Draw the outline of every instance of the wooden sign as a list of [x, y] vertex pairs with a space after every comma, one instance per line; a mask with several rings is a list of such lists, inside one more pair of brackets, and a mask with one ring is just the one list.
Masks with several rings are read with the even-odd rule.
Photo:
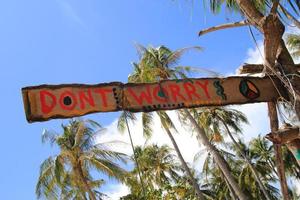
[[68, 118], [98, 112], [104, 112], [126, 110], [133, 112], [146, 112], [158, 110], [167, 110], [205, 106], [219, 106], [231, 104], [240, 104], [271, 101], [279, 98], [279, 91], [285, 96], [280, 82], [276, 79], [252, 77], [230, 77], [226, 78], [183, 79], [177, 80], [167, 80], [156, 83], [133, 84], [133, 83], [124, 84], [119, 82], [115, 82], [104, 84], [91, 85], [79, 84], [47, 85], [43, 85], [23, 88], [22, 91], [26, 115], [28, 122], [41, 121], [56, 118]]

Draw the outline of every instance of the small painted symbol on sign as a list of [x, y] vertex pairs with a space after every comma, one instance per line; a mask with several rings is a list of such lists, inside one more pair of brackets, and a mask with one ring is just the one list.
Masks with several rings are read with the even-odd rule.
[[65, 96], [63, 100], [63, 103], [67, 106], [71, 105], [72, 104], [72, 100], [69, 96]]
[[241, 94], [248, 99], [253, 100], [259, 97], [260, 96], [260, 92], [254, 83], [249, 80], [245, 79], [241, 80], [239, 87]]
[[166, 96], [163, 90], [161, 88], [158, 92], [158, 96], [163, 98], [166, 97]]
[[213, 84], [216, 89], [216, 94], [222, 98], [222, 100], [226, 100], [227, 98], [225, 94], [224, 93], [224, 89], [220, 81], [219, 80], [215, 80]]
[[295, 152], [295, 156], [297, 160], [300, 160], [300, 149], [297, 149]]

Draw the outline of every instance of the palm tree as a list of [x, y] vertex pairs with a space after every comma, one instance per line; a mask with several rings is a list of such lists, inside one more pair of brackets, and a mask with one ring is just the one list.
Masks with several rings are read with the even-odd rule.
[[[208, 153], [208, 154], [203, 165], [203, 166], [202, 172], [205, 183], [206, 188], [214, 192], [215, 195], [213, 199], [237, 199], [237, 198], [234, 191], [222, 172], [222, 171], [216, 163], [215, 160], [211, 154], [212, 153]], [[232, 164], [234, 163], [233, 156], [231, 153], [221, 149], [218, 149], [218, 151], [225, 159], [228, 163]], [[234, 170], [231, 171], [232, 174], [236, 176], [237, 175], [236, 170], [237, 172], [237, 168], [233, 167]], [[198, 160], [200, 155], [202, 154], [201, 150], [195, 157], [195, 160]]]
[[254, 177], [263, 193], [264, 193], [266, 199], [269, 200], [271, 199], [265, 188], [264, 184], [262, 182], [258, 172], [252, 165], [250, 160], [244, 152], [239, 144], [234, 137], [233, 133], [237, 134], [242, 132], [241, 127], [241, 123], [248, 123], [246, 116], [241, 112], [237, 110], [224, 107], [213, 107], [209, 108], [198, 109], [200, 113], [197, 113], [199, 123], [205, 128], [207, 133], [212, 132], [214, 140], [218, 140], [223, 141], [223, 137], [220, 133], [224, 133], [229, 136], [237, 151], [248, 165], [250, 170], [253, 172]]
[[[253, 172], [247, 163], [245, 163], [244, 158], [239, 154], [240, 149], [238, 149], [234, 143], [229, 145], [231, 152], [225, 150], [219, 149], [220, 154], [222, 154], [227, 162], [233, 170], [232, 171], [235, 177], [238, 177], [240, 186], [243, 187], [245, 193], [252, 199], [266, 199], [256, 180]], [[209, 154], [206, 159], [203, 166], [203, 173], [205, 177], [207, 187], [211, 190], [216, 192], [216, 196], [215, 199], [237, 199], [231, 187], [228, 183], [222, 172], [217, 165], [213, 157]], [[277, 180], [272, 175], [272, 170], [269, 165], [262, 161], [258, 159], [256, 159], [256, 155], [247, 149], [245, 144], [239, 141], [239, 145], [242, 149], [245, 155], [251, 160], [252, 164], [261, 176], [265, 189], [269, 195], [269, 198], [273, 200], [278, 199], [279, 197], [278, 189], [271, 185]]]
[[[176, 63], [182, 55], [189, 50], [194, 49], [200, 50], [202, 48], [196, 47], [191, 47], [179, 49], [173, 52], [172, 52], [167, 48], [163, 46], [156, 48], [151, 47], [147, 48], [140, 45], [137, 45], [138, 52], [140, 53], [140, 59], [141, 59], [139, 63], [133, 63], [134, 68], [134, 72], [128, 76], [128, 82], [134, 83], [155, 82], [162, 79], [166, 79], [172, 77], [181, 77], [186, 75], [182, 71], [189, 71], [193, 69], [189, 67], [183, 67], [171, 68], [167, 67]], [[192, 184], [200, 200], [205, 198], [204, 197], [200, 190], [199, 186], [192, 174], [182, 155], [176, 142], [171, 132], [171, 129], [176, 130], [175, 126], [168, 115], [165, 111], [158, 111], [157, 114], [158, 115], [163, 128], [166, 132], [171, 141], [174, 148], [178, 156], [183, 167], [189, 176]], [[143, 129], [144, 135], [147, 137], [151, 136], [152, 133], [151, 124], [153, 116], [153, 113], [142, 113]], [[121, 118], [119, 122], [120, 127], [125, 128], [124, 124], [125, 120]]]
[[[178, 162], [178, 158], [172, 152], [170, 148], [166, 145], [160, 146], [154, 145], [144, 146], [145, 147], [137, 146], [135, 149], [135, 153], [137, 161], [138, 161], [140, 170], [141, 170], [142, 178], [146, 186], [146, 195], [144, 198], [142, 189], [138, 177], [138, 169], [136, 165], [126, 178], [126, 184], [129, 186], [131, 193], [121, 198], [125, 200], [134, 199], [154, 199], [152, 200], [161, 199], [187, 199], [194, 200], [199, 198], [195, 194], [194, 188], [189, 184], [190, 180]], [[207, 198], [212, 197], [214, 192], [207, 190], [201, 190]]]
[[291, 51], [293, 56], [296, 58], [298, 58], [300, 55], [300, 35], [296, 34], [288, 34], [287, 39], [287, 44]]
[[[168, 79], [187, 78], [186, 73], [192, 69], [189, 67], [171, 67], [176, 65], [181, 55], [185, 52], [192, 48], [185, 48], [177, 50], [173, 52], [169, 49], [163, 46], [156, 48], [156, 49], [152, 47], [146, 48], [140, 45], [138, 47], [141, 56], [141, 60], [139, 64], [134, 64], [135, 69], [133, 74], [129, 75], [129, 82], [155, 82], [161, 80]], [[203, 128], [198, 125], [196, 121], [191, 114], [187, 109], [182, 109], [187, 118], [195, 129], [202, 143], [206, 148], [206, 149], [212, 153], [228, 181], [237, 195], [241, 199], [247, 199], [246, 195], [242, 191], [239, 187], [235, 179], [231, 174], [226, 162], [221, 156], [215, 148], [209, 141]], [[177, 144], [173, 142], [171, 133], [169, 135], [169, 127], [164, 127], [171, 139], [173, 143], [175, 149], [183, 165], [185, 166], [184, 161], [181, 157], [179, 153], [179, 148], [177, 151]], [[188, 167], [184, 167], [188, 171], [189, 173]], [[197, 49], [201, 49], [198, 46]]]
[[152, 145], [142, 148], [140, 147], [136, 148], [137, 154], [138, 155], [137, 159], [140, 164], [141, 162], [141, 169], [146, 180], [147, 185], [152, 185], [152, 187], [160, 187], [167, 183], [171, 183], [174, 180], [178, 180], [179, 176], [178, 172], [180, 168], [177, 162], [176, 156], [172, 154], [171, 150], [166, 144], [160, 147], [156, 145]]
[[[263, 162], [263, 164], [261, 165], [268, 166], [272, 171], [272, 173], [270, 176], [274, 176], [272, 174], [273, 174], [279, 177], [278, 173], [275, 166], [275, 161], [274, 146], [267, 140], [259, 135], [258, 137], [254, 139], [250, 142], [249, 149], [253, 155], [254, 159]], [[286, 173], [290, 178], [292, 178], [300, 180], [300, 169], [297, 163], [297, 161], [293, 155], [288, 149], [289, 148], [285, 147], [283, 149], [283, 157]]]
[[[172, 183], [180, 177], [179, 172], [180, 166], [178, 165], [176, 156], [172, 154], [171, 149], [166, 145], [161, 146], [153, 145], [142, 147], [139, 146], [135, 147], [135, 151], [136, 159], [139, 164], [139, 168], [141, 172], [143, 181], [146, 185], [147, 192], [157, 190], [163, 187]], [[142, 189], [140, 185], [137, 177], [138, 173], [138, 169], [136, 165], [133, 170], [129, 174], [126, 180], [127, 185], [131, 188], [132, 195], [142, 196]]]
[[232, 175], [230, 167], [226, 161], [222, 156], [215, 146], [213, 145], [206, 134], [205, 130], [202, 126], [198, 124], [196, 120], [192, 115], [187, 109], [183, 109], [183, 115], [185, 116], [180, 118], [185, 120], [188, 119], [191, 123], [195, 129], [197, 133], [197, 137], [200, 142], [201, 142], [208, 152], [210, 152], [214, 159], [220, 169], [235, 193], [238, 197], [238, 198], [243, 200], [248, 198], [243, 192], [239, 186], [234, 176]]
[[[240, 161], [239, 164], [241, 168], [241, 172], [239, 177], [239, 181], [241, 185], [247, 185], [250, 190], [252, 195], [254, 199], [279, 199], [279, 193], [278, 189], [271, 185], [279, 180], [272, 174], [273, 170], [271, 166], [267, 163], [259, 159], [257, 159], [258, 155], [251, 151], [252, 147], [250, 142], [249, 148], [247, 148], [246, 144], [241, 141], [238, 141], [238, 147], [234, 142], [231, 146], [231, 148], [235, 153], [236, 151], [237, 159]], [[248, 162], [245, 162], [245, 157], [247, 158]], [[260, 181], [257, 180], [258, 175]], [[268, 195], [266, 198], [266, 193]], [[262, 186], [260, 186], [263, 185], [263, 189]]]
[[112, 151], [107, 148], [107, 143], [101, 143], [95, 144], [95, 140], [94, 140], [98, 130], [95, 130], [101, 128], [99, 124], [90, 120], [82, 121], [84, 120], [75, 119], [77, 120], [72, 120], [66, 125], [62, 125], [63, 131], [61, 135], [48, 131], [44, 131], [42, 138], [42, 143], [49, 141], [51, 145], [56, 144], [60, 151], [56, 156], [51, 156], [41, 164], [39, 178], [36, 187], [36, 194], [38, 199], [44, 197], [48, 199], [60, 199], [59, 197], [66, 199], [87, 199], [87, 195], [92, 200], [101, 199], [102, 194], [97, 189], [105, 182], [101, 179], [95, 181], [89, 171], [94, 170], [98, 171], [118, 180], [123, 180], [126, 173], [116, 162], [121, 162], [125, 163], [127, 159], [126, 155], [118, 152]]

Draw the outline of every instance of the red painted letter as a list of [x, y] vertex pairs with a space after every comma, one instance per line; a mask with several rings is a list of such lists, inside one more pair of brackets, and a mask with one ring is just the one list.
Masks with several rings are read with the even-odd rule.
[[106, 93], [113, 92], [109, 89], [102, 89], [98, 88], [100, 89], [95, 89], [94, 92], [100, 94], [102, 101], [103, 106], [105, 107], [109, 106], [107, 104], [107, 98]]
[[169, 87], [171, 91], [173, 100], [176, 102], [177, 102], [177, 96], [179, 97], [184, 101], [186, 101], [185, 97], [181, 94], [180, 93], [180, 87], [178, 85], [174, 84], [170, 84]]
[[142, 91], [139, 96], [136, 95], [134, 91], [130, 88], [127, 88], [127, 89], [129, 92], [134, 98], [139, 105], [143, 105], [144, 99], [146, 100], [148, 104], [152, 104], [152, 97], [151, 95], [149, 86], [145, 86], [147, 91], [146, 92]]
[[[41, 90], [40, 93], [41, 109], [44, 114], [46, 114], [50, 112], [51, 112], [51, 110], [55, 107], [56, 103], [56, 97], [51, 93], [50, 92], [45, 90]], [[46, 100], [46, 96], [48, 96], [51, 100], [51, 101], [50, 105], [48, 105]]]
[[189, 101], [190, 99], [192, 102], [193, 98], [192, 100], [192, 95], [193, 95], [198, 99], [202, 98], [200, 97], [201, 96], [196, 93], [196, 89], [192, 83], [186, 82], [187, 83], [183, 83], [185, 84], [183, 85], [186, 92], [189, 98]]
[[196, 85], [197, 83], [204, 91], [207, 98], [210, 99], [210, 96], [208, 90], [208, 80], [204, 81], [204, 83], [203, 85], [200, 81], [196, 81]]
[[87, 96], [86, 93], [83, 91], [79, 91], [79, 92], [80, 108], [82, 109], [86, 108], [85, 107], [87, 101], [91, 107], [92, 106], [94, 107], [95, 105], [93, 97], [91, 93], [91, 91], [89, 88], [87, 91]]

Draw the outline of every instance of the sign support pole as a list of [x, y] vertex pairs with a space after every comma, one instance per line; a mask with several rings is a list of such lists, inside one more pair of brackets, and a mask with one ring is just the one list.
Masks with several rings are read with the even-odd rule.
[[[288, 189], [287, 184], [285, 173], [284, 164], [282, 157], [282, 153], [281, 144], [278, 144], [273, 142], [276, 160], [277, 170], [280, 182], [281, 189], [283, 197], [284, 200], [289, 200], [290, 198], [288, 193]], [[279, 130], [278, 129], [279, 125], [278, 124], [278, 118], [276, 104], [273, 100], [273, 102], [268, 102], [268, 113], [269, 115], [271, 132], [274, 133]]]

